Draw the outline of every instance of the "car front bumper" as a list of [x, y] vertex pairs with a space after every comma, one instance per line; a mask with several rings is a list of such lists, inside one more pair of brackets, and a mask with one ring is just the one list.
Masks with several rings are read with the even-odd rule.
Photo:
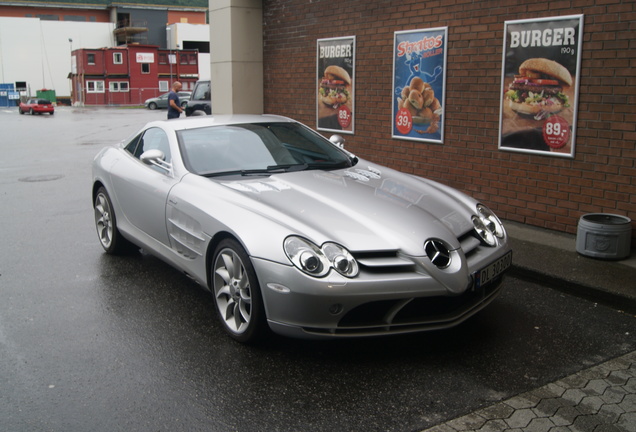
[[309, 339], [359, 337], [418, 332], [452, 327], [464, 321], [490, 303], [501, 291], [503, 274], [499, 274], [484, 286], [480, 287], [475, 283], [474, 273], [463, 272], [457, 276], [458, 289], [449, 290], [433, 277], [421, 272], [409, 272], [386, 274], [360, 273], [356, 278], [348, 279], [333, 272], [324, 278], [312, 278], [293, 267], [257, 259], [252, 259], [259, 279], [269, 325], [274, 332], [288, 336]]

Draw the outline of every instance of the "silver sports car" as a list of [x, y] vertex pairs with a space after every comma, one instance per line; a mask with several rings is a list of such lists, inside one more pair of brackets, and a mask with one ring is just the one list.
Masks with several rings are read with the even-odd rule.
[[511, 265], [512, 255], [502, 223], [486, 206], [447, 186], [359, 159], [344, 149], [339, 135], [329, 140], [300, 123], [284, 117], [266, 115], [197, 117], [149, 123], [128, 141], [102, 150], [94, 159], [92, 196], [98, 237], [106, 253], [115, 254], [133, 245], [152, 253], [193, 278], [212, 293], [221, 322], [231, 337], [243, 342], [253, 341], [269, 329], [279, 334], [307, 338], [357, 337], [404, 333], [445, 328], [459, 324], [491, 302], [501, 290], [502, 275]]

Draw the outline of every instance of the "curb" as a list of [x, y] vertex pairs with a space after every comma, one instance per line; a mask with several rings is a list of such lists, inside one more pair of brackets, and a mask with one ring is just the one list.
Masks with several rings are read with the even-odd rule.
[[619, 293], [612, 292], [587, 285], [574, 281], [570, 281], [560, 277], [552, 276], [540, 271], [515, 265], [514, 260], [509, 275], [520, 279], [536, 283], [561, 292], [605, 305], [627, 313], [632, 315], [636, 315], [636, 299], [631, 298]]

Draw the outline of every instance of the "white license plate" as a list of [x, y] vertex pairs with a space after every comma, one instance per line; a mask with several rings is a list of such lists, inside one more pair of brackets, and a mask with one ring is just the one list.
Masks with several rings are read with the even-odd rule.
[[475, 279], [476, 287], [479, 288], [486, 285], [500, 275], [510, 267], [512, 263], [512, 250], [505, 255], [485, 268], [475, 273]]

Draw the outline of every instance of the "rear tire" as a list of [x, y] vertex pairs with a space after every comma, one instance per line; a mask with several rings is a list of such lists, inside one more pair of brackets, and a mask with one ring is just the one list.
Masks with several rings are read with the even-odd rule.
[[153, 102], [149, 104], [148, 107], [151, 110], [156, 110], [158, 106], [157, 105], [157, 104]]

